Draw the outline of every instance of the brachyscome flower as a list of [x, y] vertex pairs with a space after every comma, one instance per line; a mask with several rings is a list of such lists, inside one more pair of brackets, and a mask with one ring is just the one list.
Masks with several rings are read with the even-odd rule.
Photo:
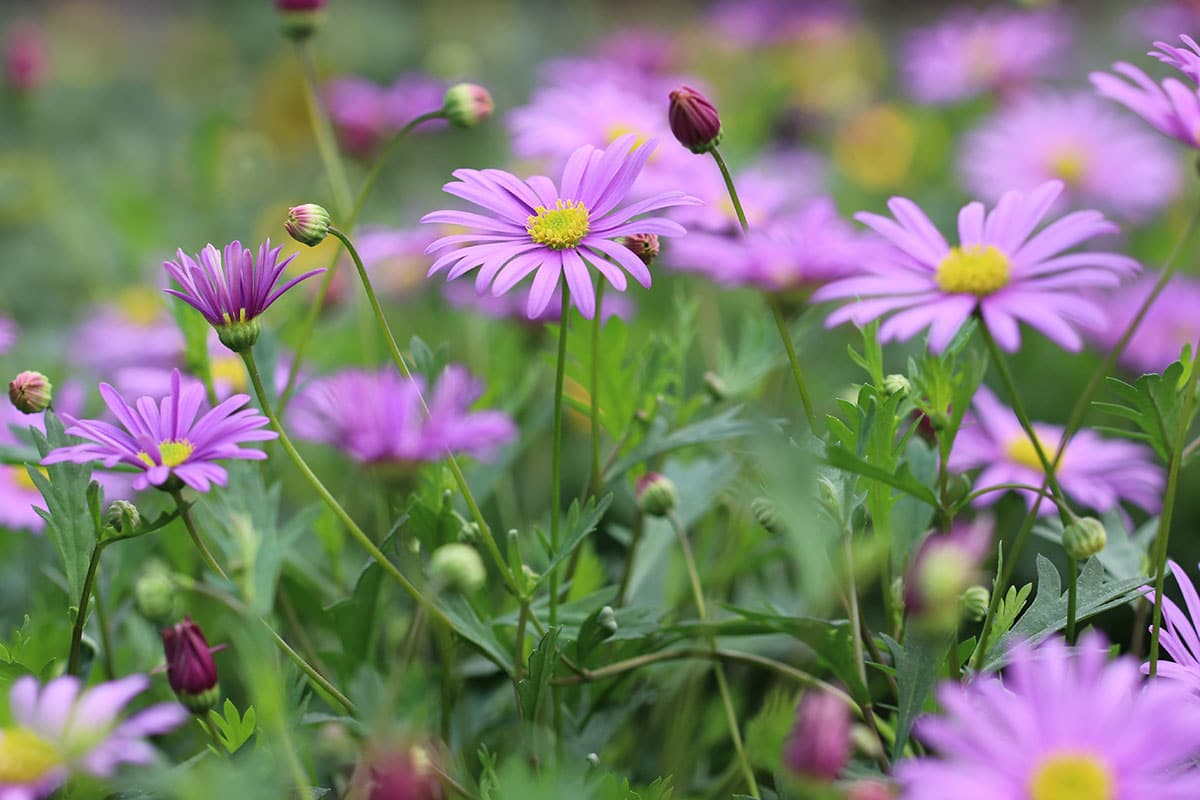
[[1200, 716], [1188, 691], [1161, 680], [1144, 684], [1135, 661], [1124, 657], [1110, 662], [1103, 635], [1087, 634], [1074, 649], [1055, 637], [1035, 649], [1019, 644], [1004, 678], [983, 675], [965, 686], [956, 681], [943, 683], [936, 695], [944, 714], [920, 718], [914, 732], [939, 755], [901, 761], [894, 770], [907, 800], [1151, 800], [1190, 800], [1200, 795], [1200, 773], [1193, 766], [1200, 749]]
[[204, 403], [204, 388], [196, 382], [181, 386], [181, 374], [177, 370], [172, 373], [171, 392], [160, 400], [147, 396], [140, 398], [134, 408], [110, 385], [101, 382], [99, 389], [109, 409], [119, 422], [120, 427], [101, 420], [80, 420], [66, 414], [61, 415], [68, 424], [67, 432], [89, 441], [51, 451], [43, 460], [43, 464], [100, 462], [108, 468], [124, 463], [142, 470], [133, 480], [134, 489], [142, 490], [151, 485], [164, 488], [173, 477], [199, 492], [207, 492], [213, 483], [225, 485], [228, 472], [216, 462], [225, 459], [265, 460], [265, 452], [239, 447], [243, 442], [275, 440], [277, 434], [264, 428], [270, 421], [252, 408], [243, 408], [250, 398], [243, 394], [234, 395], [197, 418]]
[[0, 729], [0, 798], [7, 800], [35, 800], [46, 797], [76, 773], [109, 778], [121, 763], [145, 765], [154, 760], [155, 751], [144, 737], [172, 731], [187, 719], [186, 711], [176, 704], [155, 705], [122, 721], [118, 717], [126, 705], [149, 686], [149, 679], [143, 675], [135, 675], [82, 690], [78, 679], [72, 676], [59, 677], [41, 687], [33, 676], [22, 676], [13, 683], [9, 698], [11, 723]]
[[423, 378], [406, 379], [391, 369], [372, 371], [351, 369], [311, 382], [296, 400], [291, 413], [296, 437], [335, 446], [360, 463], [387, 465], [408, 465], [441, 460], [448, 451], [486, 459], [515, 438], [517, 430], [509, 416], [499, 411], [469, 411], [469, 407], [481, 395], [481, 385], [460, 365], [447, 366], [426, 398], [430, 409], [427, 416], [421, 404], [421, 394], [427, 390]]
[[1104, 315], [1095, 302], [1080, 296], [1081, 290], [1112, 286], [1141, 269], [1135, 260], [1119, 254], [1103, 252], [1066, 252], [1090, 239], [1117, 231], [1117, 226], [1096, 211], [1074, 211], [1034, 233], [1065, 187], [1060, 181], [1048, 182], [1029, 193], [1006, 192], [990, 213], [979, 202], [971, 202], [958, 215], [959, 244], [951, 246], [920, 208], [906, 198], [892, 198], [888, 204], [896, 220], [865, 212], [855, 216], [896, 247], [864, 266], [867, 273], [833, 282], [814, 293], [813, 301], [853, 300], [828, 317], [827, 327], [850, 321], [860, 325], [888, 315], [880, 329], [880, 340], [907, 340], [928, 327], [930, 349], [941, 353], [967, 318], [977, 313], [1002, 349], [1013, 353], [1020, 345], [1018, 322], [1025, 322], [1068, 351], [1076, 351], [1083, 345], [1074, 324], [1103, 324]]
[[[1200, 57], [1193, 51], [1173, 47], [1164, 43], [1158, 43], [1158, 50], [1150, 53], [1161, 60], [1178, 68], [1188, 78], [1187, 82], [1171, 77], [1157, 83], [1138, 67], [1126, 62], [1116, 62], [1111, 69], [1122, 77], [1104, 72], [1092, 72], [1089, 77], [1098, 93], [1123, 105], [1141, 117], [1162, 133], [1173, 138], [1190, 147], [1200, 149], [1200, 93], [1197, 89], [1197, 64]], [[1185, 37], [1190, 49], [1195, 44]]]
[[[1098, 512], [1105, 512], [1126, 501], [1153, 513], [1161, 507], [1165, 479], [1163, 469], [1156, 463], [1149, 448], [1124, 440], [1103, 438], [1092, 431], [1085, 429], [1072, 436], [1056, 469], [1057, 480], [1070, 500]], [[1011, 482], [1040, 487], [1046, 476], [1032, 441], [1022, 429], [1014, 412], [1002, 404], [988, 388], [980, 387], [972, 401], [973, 411], [955, 439], [948, 463], [951, 470], [960, 472], [980, 468], [981, 472], [972, 483], [974, 491]], [[1034, 422], [1032, 426], [1045, 455], [1052, 460], [1062, 437], [1064, 427]], [[996, 503], [1002, 493], [995, 490], [981, 495], [974, 502], [978, 507]], [[1055, 512], [1054, 502], [1044, 498], [1039, 507], [1039, 514], [1046, 515]], [[1038, 495], [1031, 490], [1016, 490], [1031, 508]]]
[[177, 252], [178, 261], [164, 261], [164, 269], [182, 288], [165, 290], [197, 309], [216, 330], [223, 344], [236, 352], [244, 351], [253, 345], [259, 334], [258, 317], [292, 286], [325, 270], [319, 269], [309, 271], [277, 287], [278, 282], [295, 255], [279, 260], [281, 247], [271, 248], [269, 239], [260, 246], [257, 258], [237, 240], [224, 247], [224, 257], [211, 243], [193, 259], [181, 250]]
[[[1200, 595], [1182, 567], [1175, 561], [1169, 559], [1168, 564], [1183, 597], [1186, 611], [1169, 597], [1164, 595], [1162, 607], [1162, 627], [1160, 631], [1160, 645], [1173, 661], [1159, 660], [1156, 669], [1157, 678], [1186, 687], [1195, 697], [1200, 697], [1200, 615]], [[1152, 585], [1142, 589], [1147, 601], [1154, 602], [1155, 594]], [[1142, 673], [1149, 674], [1149, 663], [1142, 665]]]
[[[1178, 274], [1172, 276], [1145, 315], [1120, 356], [1120, 364], [1138, 372], [1160, 372], [1179, 358], [1184, 344], [1195, 344], [1200, 335], [1200, 316], [1195, 312], [1200, 306], [1200, 280], [1190, 276]], [[1131, 323], [1160, 277], [1154, 273], [1145, 273], [1130, 285], [1097, 297], [1108, 318], [1107, 324], [1088, 331], [1089, 338], [1102, 349], [1111, 350]]]
[[1169, 204], [1179, 188], [1182, 176], [1175, 153], [1166, 142], [1089, 93], [1068, 94], [1043, 93], [1026, 97], [1001, 110], [965, 137], [958, 164], [966, 186], [983, 201], [995, 202], [1008, 190], [1031, 191], [1049, 180], [1060, 180], [1066, 185], [1058, 205], [1062, 207], [1095, 207], [1134, 220], [1144, 220]]
[[652, 141], [635, 148], [636, 136], [626, 134], [604, 151], [588, 145], [578, 148], [567, 161], [559, 186], [541, 175], [525, 180], [503, 171], [459, 169], [452, 174], [460, 180], [444, 185], [444, 190], [486, 210], [487, 214], [448, 210], [431, 212], [421, 222], [462, 225], [472, 232], [442, 237], [427, 248], [429, 254], [447, 250], [429, 269], [430, 276], [449, 267], [449, 281], [477, 268], [476, 288], [491, 286], [493, 294], [505, 294], [531, 273], [535, 273], [527, 309], [531, 317], [541, 314], [564, 276], [574, 305], [589, 320], [595, 314], [595, 294], [588, 266], [596, 268], [618, 292], [626, 290], [625, 270], [646, 288], [652, 281], [645, 263], [618, 241], [623, 237], [646, 232], [666, 237], [685, 233], [681, 225], [665, 218], [634, 218], [655, 210], [700, 202], [679, 191], [668, 192], [619, 208], [655, 147]]

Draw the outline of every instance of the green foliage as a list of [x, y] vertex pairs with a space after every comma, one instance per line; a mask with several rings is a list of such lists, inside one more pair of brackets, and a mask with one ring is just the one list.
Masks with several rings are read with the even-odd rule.
[[528, 662], [528, 677], [521, 680], [517, 685], [520, 702], [520, 712], [524, 718], [535, 723], [542, 708], [542, 703], [555, 672], [554, 666], [557, 662], [558, 650], [557, 644], [561, 628], [550, 628], [530, 654]]
[[[250, 705], [242, 715], [231, 700], [226, 698], [222, 713], [215, 710], [210, 711], [206, 718], [216, 732], [219, 739], [228, 754], [234, 754], [254, 736], [258, 730], [256, 709]], [[197, 724], [204, 728], [204, 723], [197, 719]]]
[[902, 645], [889, 637], [883, 637], [893, 655], [899, 692], [892, 757], [893, 761], [899, 759], [905, 752], [913, 722], [923, 709], [938, 678], [939, 671], [951, 642], [950, 636], [927, 636], [911, 633]]
[[1095, 407], [1110, 414], [1127, 420], [1136, 426], [1136, 430], [1111, 427], [1098, 427], [1097, 430], [1148, 444], [1164, 463], [1169, 461], [1173, 450], [1183, 444], [1175, 442], [1181, 412], [1182, 390], [1191, 384], [1184, 370], [1190, 370], [1189, 351], [1185, 350], [1183, 359], [1172, 363], [1160, 374], [1143, 374], [1132, 385], [1114, 377], [1107, 377], [1107, 385], [1117, 396], [1118, 402], [1093, 402]]

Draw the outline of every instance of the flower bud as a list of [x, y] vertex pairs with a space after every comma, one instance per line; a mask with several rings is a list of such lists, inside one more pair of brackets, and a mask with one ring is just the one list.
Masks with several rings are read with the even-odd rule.
[[750, 508], [753, 519], [767, 531], [775, 535], [781, 535], [784, 531], [783, 523], [774, 504], [767, 497], [757, 497], [751, 503]]
[[53, 395], [53, 385], [46, 376], [39, 372], [33, 371], [22, 371], [9, 383], [9, 397], [13, 406], [23, 413], [28, 414], [40, 413], [50, 406]]
[[729, 395], [728, 387], [721, 377], [716, 373], [712, 371], [706, 371], [703, 376], [703, 385], [706, 392], [710, 399], [714, 402], [720, 402], [726, 399]]
[[481, 588], [486, 583], [486, 570], [479, 554], [474, 548], [466, 544], [456, 542], [443, 545], [436, 549], [431, 556], [430, 574], [437, 583], [454, 591], [465, 593], [471, 593]]
[[368, 800], [443, 800], [444, 793], [429, 753], [425, 748], [419, 745], [404, 745], [396, 744], [384, 747], [374, 747], [364, 754], [351, 779], [351, 792], [346, 796]]
[[289, 209], [285, 226], [287, 233], [295, 240], [310, 247], [314, 247], [322, 242], [328, 234], [331, 222], [331, 217], [325, 208], [317, 204], [307, 203]]
[[213, 706], [219, 697], [218, 675], [211, 650], [200, 628], [186, 615], [183, 621], [172, 627], [163, 629], [162, 637], [167, 666], [168, 682], [182, 704], [196, 714], [203, 714]]
[[641, 233], [619, 238], [618, 242], [634, 253], [645, 265], [650, 266], [660, 254], [660, 244], [658, 236], [652, 233]]
[[991, 520], [986, 517], [969, 526], [957, 524], [949, 533], [929, 535], [914, 555], [904, 582], [904, 604], [918, 625], [929, 630], [952, 630], [959, 624], [963, 610], [960, 598], [976, 580], [979, 564], [991, 541]]
[[1085, 560], [1102, 551], [1106, 545], [1107, 541], [1106, 531], [1102, 522], [1093, 517], [1076, 518], [1063, 530], [1063, 546], [1068, 556], [1077, 561]]
[[618, 630], [618, 623], [613, 608], [606, 605], [601, 609], [597, 619], [598, 625], [611, 636], [615, 634]]
[[987, 613], [990, 600], [990, 592], [985, 586], [976, 585], [967, 588], [960, 598], [963, 618], [971, 622], [978, 622], [983, 620]]
[[717, 110], [703, 94], [688, 86], [682, 86], [669, 93], [670, 103], [668, 113], [669, 123], [672, 133], [680, 143], [696, 154], [703, 154], [711, 151], [718, 145], [722, 135], [722, 127]]
[[847, 789], [846, 800], [894, 800], [896, 795], [891, 785], [881, 780], [865, 779], [852, 783]]
[[445, 93], [442, 113], [449, 122], [456, 127], [465, 128], [473, 127], [492, 115], [494, 108], [494, 101], [487, 89], [477, 84], [459, 83], [450, 87]]
[[834, 694], [824, 691], [809, 691], [798, 706], [794, 727], [785, 745], [783, 760], [788, 769], [803, 777], [825, 781], [834, 781], [847, 763], [851, 754], [851, 722], [849, 710], [845, 702]]
[[105, 523], [119, 533], [128, 533], [137, 529], [141, 522], [140, 513], [136, 505], [131, 502], [123, 500], [116, 500], [109, 505], [105, 513]]
[[218, 326], [214, 326], [220, 342], [230, 350], [236, 353], [242, 353], [250, 350], [257, 341], [261, 332], [261, 327], [258, 317], [244, 322], [235, 322]]
[[911, 390], [911, 385], [907, 377], [901, 374], [890, 374], [885, 377], [883, 383], [883, 389], [889, 396], [899, 394], [903, 397], [908, 395]]
[[168, 569], [162, 562], [152, 561], [134, 585], [134, 600], [136, 609], [146, 619], [157, 624], [164, 624], [178, 615], [178, 589]]
[[635, 495], [638, 507], [644, 514], [654, 517], [663, 517], [668, 515], [674, 510], [678, 503], [678, 497], [674, 483], [667, 477], [655, 472], [648, 472], [636, 482]]
[[18, 22], [11, 25], [4, 39], [3, 52], [3, 63], [5, 83], [15, 92], [26, 94], [36, 91], [44, 82], [46, 77], [48, 61], [44, 37], [40, 28], [29, 22]]
[[327, 0], [275, 0], [276, 8], [280, 15], [282, 32], [289, 38], [298, 41], [304, 40], [315, 34], [323, 22]]

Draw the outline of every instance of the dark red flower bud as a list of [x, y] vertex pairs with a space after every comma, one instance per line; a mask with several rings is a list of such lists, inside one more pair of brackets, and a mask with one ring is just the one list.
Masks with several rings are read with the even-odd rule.
[[3, 55], [4, 76], [8, 86], [16, 92], [25, 93], [33, 92], [44, 83], [48, 69], [48, 60], [44, 38], [40, 29], [32, 23], [23, 21], [12, 24], [4, 38]]
[[373, 747], [364, 756], [351, 780], [351, 796], [365, 800], [443, 800], [444, 792], [428, 749], [419, 745], [394, 745], [385, 747]]
[[162, 635], [169, 684], [182, 704], [194, 713], [200, 714], [210, 709], [219, 697], [218, 675], [212, 652], [199, 626], [186, 615], [183, 621], [170, 628], [162, 629]]
[[830, 781], [835, 780], [851, 756], [851, 722], [849, 709], [844, 700], [827, 691], [812, 691], [805, 695], [798, 708], [795, 724], [784, 750], [784, 764], [793, 772], [811, 779]]
[[650, 266], [658, 256], [660, 252], [660, 244], [658, 236], [652, 233], [641, 233], [623, 237], [619, 240], [625, 247], [633, 252], [645, 265]]
[[297, 40], [304, 40], [313, 35], [319, 28], [323, 20], [327, 0], [275, 0], [276, 7], [281, 16], [283, 33], [288, 37]]
[[716, 107], [702, 94], [689, 86], [683, 86], [670, 92], [670, 102], [668, 114], [670, 128], [678, 141], [693, 152], [699, 154], [710, 152], [718, 145], [722, 135], [721, 123]]

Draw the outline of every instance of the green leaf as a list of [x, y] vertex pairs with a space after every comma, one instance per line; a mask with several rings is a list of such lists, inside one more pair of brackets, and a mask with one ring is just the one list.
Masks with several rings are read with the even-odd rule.
[[616, 461], [605, 474], [605, 480], [611, 480], [613, 476], [622, 476], [633, 467], [661, 454], [685, 447], [727, 440], [755, 432], [755, 423], [738, 418], [742, 406], [734, 406], [709, 417], [689, 424], [669, 433], [664, 432], [661, 425], [654, 426], [644, 440], [624, 456]]
[[1185, 366], [1181, 361], [1175, 361], [1160, 374], [1143, 374], [1132, 385], [1113, 377], [1107, 377], [1107, 385], [1117, 396], [1118, 402], [1093, 402], [1099, 410], [1128, 420], [1138, 427], [1138, 431], [1109, 428], [1108, 432], [1148, 443], [1164, 462], [1169, 461], [1171, 453], [1177, 444], [1174, 439], [1179, 423], [1181, 382], [1184, 378]]
[[866, 461], [850, 452], [838, 444], [827, 448], [825, 460], [830, 466], [867, 477], [882, 482], [902, 491], [918, 500], [935, 508], [939, 506], [934, 492], [913, 475], [908, 464], [904, 463], [894, 472], [890, 472]]
[[446, 615], [455, 631], [461, 636], [476, 647], [490, 660], [507, 673], [511, 674], [511, 653], [502, 645], [489, 625], [484, 622], [461, 594], [438, 599], [438, 605]]
[[592, 533], [612, 502], [613, 496], [610, 492], [597, 502], [594, 497], [589, 498], [581, 512], [578, 499], [572, 502], [564, 523], [565, 536], [561, 546], [557, 552], [552, 552], [547, 545], [548, 565], [542, 570], [542, 575], [538, 580], [538, 585], [547, 578], [550, 572], [573, 553], [586, 536]]
[[223, 706], [223, 713], [219, 713], [215, 709], [209, 712], [208, 719], [215, 729], [222, 744], [229, 754], [236, 753], [255, 733], [257, 729], [257, 715], [254, 706], [248, 707], [244, 715], [240, 714], [237, 708], [231, 700], [227, 698]]
[[903, 645], [884, 634], [884, 639], [892, 653], [895, 665], [898, 687], [896, 730], [892, 756], [893, 761], [898, 761], [903, 754], [914, 721], [923, 708], [938, 678], [939, 669], [950, 644], [950, 636], [928, 637], [910, 634]]
[[[35, 509], [47, 522], [46, 531], [59, 556], [67, 584], [69, 608], [77, 608], [86, 574], [97, 535], [87, 501], [88, 488], [92, 471], [91, 464], [78, 464], [64, 462], [45, 467], [45, 476], [37, 467], [25, 466], [29, 476], [44, 498], [47, 509]], [[44, 458], [50, 451], [77, 443], [66, 435], [64, 425], [50, 409], [44, 414], [46, 433], [31, 429], [38, 452]]]
[[518, 693], [520, 698], [523, 717], [528, 721], [536, 722], [546, 692], [554, 672], [557, 654], [557, 642], [561, 627], [551, 627], [531, 653], [528, 662], [528, 677], [518, 682]]

